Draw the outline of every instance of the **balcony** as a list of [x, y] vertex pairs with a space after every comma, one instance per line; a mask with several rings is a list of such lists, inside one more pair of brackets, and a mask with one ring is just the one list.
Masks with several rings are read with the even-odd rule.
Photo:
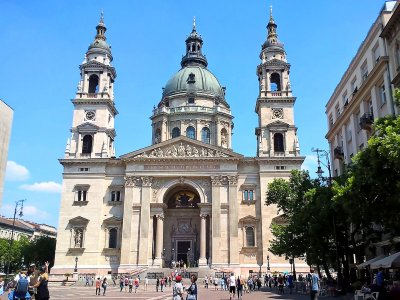
[[338, 146], [336, 148], [335, 146], [333, 153], [334, 151], [334, 158], [336, 159], [343, 160], [344, 158], [344, 153], [342, 148]]
[[81, 93], [77, 93], [77, 98], [80, 99], [95, 99], [99, 98], [100, 99], [104, 98], [106, 99], [110, 98], [110, 94], [108, 92], [94, 93], [87, 93], [79, 92]]
[[183, 113], [207, 113], [211, 114], [221, 112], [219, 113], [231, 114], [230, 110], [226, 108], [217, 106], [218, 107], [211, 107], [197, 106], [192, 105], [188, 106], [170, 107], [166, 107], [164, 106], [159, 108], [155, 108], [153, 111], [153, 116], [164, 113], [166, 114]]
[[370, 113], [365, 113], [364, 115], [360, 117], [360, 121], [359, 124], [362, 129], [367, 130], [371, 130], [373, 122], [373, 115]]

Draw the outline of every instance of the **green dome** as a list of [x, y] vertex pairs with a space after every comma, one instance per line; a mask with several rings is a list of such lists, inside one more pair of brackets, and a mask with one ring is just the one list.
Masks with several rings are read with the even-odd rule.
[[167, 83], [164, 89], [163, 96], [167, 96], [175, 93], [192, 91], [195, 92], [202, 92], [212, 94], [224, 98], [224, 92], [219, 82], [215, 76], [207, 69], [203, 67], [199, 66], [188, 66], [183, 68], [174, 75]]

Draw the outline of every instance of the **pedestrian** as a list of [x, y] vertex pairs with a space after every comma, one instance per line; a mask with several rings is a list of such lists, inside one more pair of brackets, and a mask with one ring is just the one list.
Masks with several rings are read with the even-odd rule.
[[222, 276], [220, 279], [220, 285], [221, 291], [224, 290], [224, 279]]
[[120, 285], [120, 291], [121, 293], [124, 287], [124, 277], [122, 276], [121, 275], [119, 283]]
[[207, 274], [205, 277], [204, 283], [205, 281], [205, 288], [207, 288], [208, 290], [209, 280]]
[[107, 287], [107, 279], [105, 276], [102, 283], [103, 292], [103, 296], [105, 296], [106, 291]]
[[172, 279], [171, 276], [172, 275], [168, 276], [168, 284], [170, 288], [171, 286]]
[[235, 298], [235, 294], [236, 280], [233, 272], [232, 272], [230, 277], [229, 278], [229, 289], [230, 299]]
[[[36, 268], [35, 264], [33, 263], [31, 264], [30, 264], [26, 275], [29, 280], [30, 284], [28, 291], [31, 297], [32, 299], [36, 291], [33, 288], [33, 286], [37, 283], [39, 276], [39, 272]], [[47, 261], [46, 263], [48, 263]]]
[[191, 278], [191, 284], [187, 290], [187, 296], [186, 300], [197, 300], [197, 283], [196, 285], [197, 277], [194, 275], [192, 275]]
[[162, 277], [160, 281], [160, 284], [161, 292], [163, 292], [164, 285], [165, 283], [165, 279]]
[[132, 293], [133, 285], [133, 278], [131, 277], [129, 277], [128, 285], [129, 287], [129, 293]]
[[214, 281], [215, 290], [218, 290], [218, 278], [216, 277], [215, 276]]
[[158, 292], [160, 283], [160, 281], [158, 277], [156, 280], [156, 292]]
[[125, 293], [127, 290], [128, 285], [129, 287], [129, 280], [128, 276], [125, 276], [124, 283]]
[[183, 298], [183, 293], [184, 291], [183, 286], [181, 282], [182, 278], [179, 274], [175, 279], [176, 282], [173, 287], [173, 300], [182, 300]]
[[100, 295], [100, 291], [101, 283], [100, 277], [98, 277], [96, 281], [96, 286], [95, 284], [96, 291], [96, 295]]
[[236, 282], [236, 286], [237, 292], [238, 300], [241, 300], [243, 296], [243, 285], [242, 281], [238, 275], [238, 277]]
[[310, 270], [311, 276], [311, 281], [310, 296], [311, 300], [317, 300], [317, 296], [319, 291], [320, 285], [320, 280], [316, 270], [312, 269]]
[[0, 296], [4, 294], [4, 287], [5, 283], [3, 277], [0, 277]]
[[48, 300], [50, 297], [48, 287], [48, 270], [47, 266], [44, 266], [39, 269], [39, 276], [38, 280], [35, 285], [32, 286], [33, 289], [36, 289], [35, 300]]
[[135, 289], [135, 293], [137, 293], [137, 289], [139, 288], [139, 275], [136, 279], [135, 277], [134, 283]]
[[116, 285], [115, 276], [113, 276], [112, 279], [113, 283], [113, 287], [117, 286]]
[[147, 276], [145, 276], [144, 290], [147, 291], [147, 289], [149, 281]]
[[28, 292], [30, 280], [30, 278], [25, 274], [27, 274], [27, 270], [26, 266], [23, 266], [21, 271], [18, 277], [18, 282], [17, 280], [15, 288], [14, 290], [13, 299], [25, 300], [29, 298], [27, 298], [27, 292], [30, 298], [30, 296]]

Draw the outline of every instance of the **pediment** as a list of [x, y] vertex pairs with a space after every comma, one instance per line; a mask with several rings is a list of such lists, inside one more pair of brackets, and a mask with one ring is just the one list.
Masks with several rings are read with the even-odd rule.
[[135, 151], [129, 153], [121, 156], [122, 159], [155, 159], [159, 158], [168, 159], [175, 159], [212, 158], [228, 158], [239, 159], [244, 157], [242, 155], [226, 149], [208, 144], [182, 136]]
[[79, 216], [76, 217], [69, 220], [69, 223], [75, 225], [86, 225], [89, 221], [89, 220], [83, 217]]
[[89, 122], [86, 122], [78, 126], [77, 127], [78, 131], [81, 132], [94, 132], [99, 130], [99, 127]]
[[103, 220], [103, 223], [108, 224], [120, 224], [122, 221], [122, 219], [115, 216], [112, 216]]
[[287, 123], [279, 120], [275, 120], [277, 121], [271, 122], [271, 123], [266, 126], [268, 127], [283, 127], [288, 128], [290, 125]]
[[287, 225], [288, 223], [288, 219], [285, 214], [281, 214], [283, 215], [279, 215], [273, 218], [271, 222], [271, 226], [272, 224], [281, 225]]
[[239, 220], [240, 223], [245, 224], [255, 224], [257, 223], [259, 219], [253, 216], [249, 215], [240, 219]]

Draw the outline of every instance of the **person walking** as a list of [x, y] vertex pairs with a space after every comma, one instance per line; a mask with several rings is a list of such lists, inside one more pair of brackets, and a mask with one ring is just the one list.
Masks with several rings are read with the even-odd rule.
[[48, 300], [50, 297], [48, 287], [48, 277], [47, 268], [42, 266], [39, 270], [39, 277], [37, 282], [31, 287], [38, 290], [37, 291], [35, 295], [35, 300]]
[[162, 279], [161, 277], [160, 284], [161, 292], [165, 291], [162, 289], [164, 289], [165, 281], [164, 276]]
[[120, 281], [119, 279], [120, 291], [121, 293], [124, 287], [124, 277], [121, 276]]
[[173, 300], [182, 300], [183, 298], [183, 293], [184, 291], [183, 286], [181, 282], [182, 280], [182, 278], [179, 274], [175, 279], [176, 282], [173, 287]]
[[311, 300], [317, 300], [318, 293], [320, 288], [320, 281], [319, 277], [317, 273], [317, 270], [312, 269], [310, 270], [311, 276], [311, 281], [310, 296]]
[[187, 290], [187, 296], [186, 300], [197, 300], [197, 296], [198, 292], [197, 291], [197, 285], [196, 280], [197, 282], [197, 277], [194, 275], [192, 275], [191, 278], [191, 284]]
[[231, 275], [228, 280], [229, 282], [229, 288], [230, 300], [235, 298], [236, 281], [233, 271], [231, 274]]
[[160, 281], [158, 277], [156, 280], [156, 292], [158, 292], [160, 283]]
[[107, 287], [107, 279], [105, 276], [102, 283], [103, 292], [103, 296], [105, 296], [106, 291]]
[[242, 300], [243, 294], [243, 285], [242, 281], [238, 275], [238, 277], [236, 282], [236, 286], [237, 292], [238, 300]]
[[147, 276], [145, 276], [144, 290], [147, 291], [147, 289], [149, 281]]
[[129, 277], [129, 286], [128, 284], [129, 288], [129, 293], [132, 293], [133, 283], [133, 278], [131, 277]]
[[134, 282], [135, 292], [136, 294], [139, 287], [139, 281], [140, 283], [139, 278], [140, 277], [135, 278]]
[[96, 291], [96, 295], [100, 295], [100, 291], [101, 283], [100, 277], [98, 277], [96, 281], [95, 287]]

